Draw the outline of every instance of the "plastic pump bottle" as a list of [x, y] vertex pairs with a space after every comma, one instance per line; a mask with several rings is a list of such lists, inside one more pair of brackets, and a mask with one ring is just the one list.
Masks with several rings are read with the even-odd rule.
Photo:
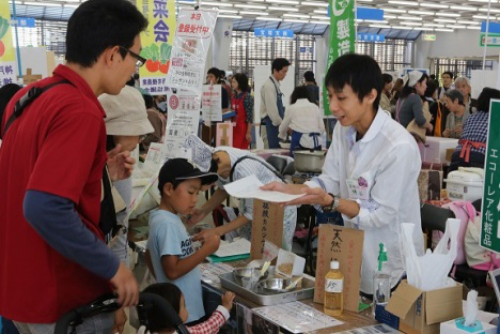
[[380, 242], [379, 246], [378, 265], [378, 270], [374, 273], [373, 286], [373, 313], [375, 313], [376, 306], [377, 304], [384, 305], [389, 301], [391, 289], [391, 277], [390, 272], [384, 269], [384, 263], [388, 261], [387, 250], [384, 244]]

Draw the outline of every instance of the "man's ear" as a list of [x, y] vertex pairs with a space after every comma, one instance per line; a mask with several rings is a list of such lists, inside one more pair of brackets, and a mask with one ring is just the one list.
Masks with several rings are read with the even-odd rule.
[[113, 62], [115, 61], [117, 56], [119, 53], [119, 46], [115, 46], [113, 47], [108, 48], [99, 56], [100, 58], [102, 57], [106, 66], [109, 67], [111, 67]]
[[364, 98], [368, 103], [373, 104], [376, 99], [378, 95], [377, 91], [376, 89], [372, 89]]

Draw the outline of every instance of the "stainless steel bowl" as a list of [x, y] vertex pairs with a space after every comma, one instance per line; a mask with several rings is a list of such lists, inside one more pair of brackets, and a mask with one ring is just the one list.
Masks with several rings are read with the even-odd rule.
[[276, 278], [272, 278], [260, 282], [258, 286], [258, 289], [268, 294], [275, 294], [293, 291], [297, 288], [296, 286], [290, 289], [286, 290], [284, 290], [292, 281], [292, 279]]
[[233, 271], [233, 276], [236, 283], [246, 288], [253, 288], [248, 285], [256, 285], [258, 282], [260, 278], [260, 270], [256, 268], [238, 268]]

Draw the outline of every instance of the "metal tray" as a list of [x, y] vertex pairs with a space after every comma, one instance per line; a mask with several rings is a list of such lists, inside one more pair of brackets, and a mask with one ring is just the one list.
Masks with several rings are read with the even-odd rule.
[[221, 282], [221, 286], [224, 288], [234, 292], [238, 295], [258, 305], [266, 306], [287, 303], [302, 300], [312, 299], [314, 296], [314, 289], [315, 283], [312, 279], [305, 275], [302, 281], [302, 289], [284, 293], [269, 295], [262, 295], [250, 290], [244, 288], [236, 283], [233, 276], [233, 273], [227, 273], [219, 276]]

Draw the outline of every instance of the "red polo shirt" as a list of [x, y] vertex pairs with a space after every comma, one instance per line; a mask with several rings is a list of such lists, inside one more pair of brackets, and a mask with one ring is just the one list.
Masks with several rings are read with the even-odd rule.
[[[8, 319], [31, 323], [52, 323], [69, 310], [90, 302], [110, 289], [107, 281], [89, 272], [79, 265], [65, 258], [49, 246], [26, 221], [23, 214], [23, 200], [27, 190], [36, 190], [67, 198], [75, 203], [75, 209], [84, 223], [99, 239], [104, 238], [98, 227], [100, 215], [101, 181], [103, 168], [106, 160], [106, 134], [104, 121], [105, 113], [89, 85], [77, 74], [66, 66], [59, 65], [52, 76], [34, 84], [43, 87], [66, 78], [71, 84], [58, 85], [45, 92], [24, 110], [23, 115], [14, 122], [5, 134], [0, 153], [0, 314]], [[18, 92], [6, 109], [2, 124], [2, 130], [13, 111], [13, 103], [26, 93], [29, 87]]]

